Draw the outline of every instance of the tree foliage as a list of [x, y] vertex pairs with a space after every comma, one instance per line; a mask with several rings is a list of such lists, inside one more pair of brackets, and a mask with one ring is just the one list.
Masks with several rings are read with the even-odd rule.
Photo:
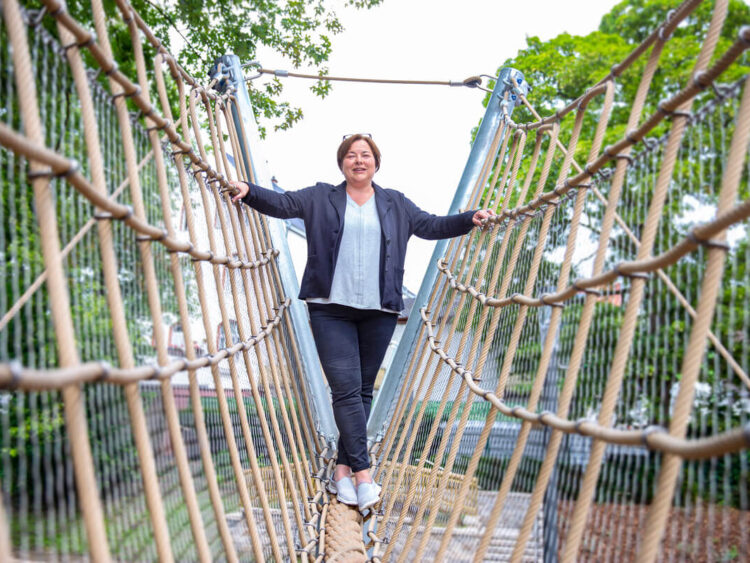
[[[537, 110], [543, 115], [554, 113], [583, 94], [585, 90], [607, 75], [613, 65], [620, 62], [667, 18], [669, 13], [681, 3], [677, 0], [626, 0], [618, 4], [602, 18], [599, 29], [582, 37], [563, 33], [546, 42], [533, 35], [527, 38], [527, 47], [518, 52], [516, 56], [506, 60], [500, 68], [510, 66], [522, 71], [534, 90], [530, 96]], [[656, 104], [685, 86], [701, 46], [697, 38], [704, 37], [709, 25], [713, 6], [713, 2], [704, 2], [685, 20], [679, 25], [666, 45], [660, 64], [650, 90], [659, 94], [657, 99], [649, 99], [643, 115], [647, 115], [656, 110]], [[741, 0], [730, 0], [728, 14], [714, 56], [714, 61], [736, 40], [739, 29], [750, 20], [750, 7]], [[635, 66], [617, 79], [621, 99], [632, 100], [645, 64], [645, 58], [641, 57]], [[621, 105], [614, 108], [611, 123], [620, 127], [611, 128], [611, 135], [622, 134], [630, 110], [629, 106]], [[732, 66], [722, 77], [722, 82], [731, 82], [748, 72], [748, 64]], [[519, 108], [514, 118], [522, 122], [532, 119], [528, 110]]]
[[[286, 57], [293, 67], [314, 66], [321, 75], [326, 72], [325, 64], [332, 51], [331, 38], [345, 30], [335, 10], [335, 5], [347, 8], [364, 9], [379, 5], [383, 0], [346, 0], [336, 3], [332, 0], [244, 0], [240, 3], [229, 0], [131, 0], [130, 4], [187, 71], [202, 81], [216, 57], [231, 53], [235, 54], [244, 62], [253, 61], [260, 46], [269, 47]], [[303, 117], [302, 109], [283, 99], [283, 85], [277, 78], [259, 88], [249, 84], [251, 97], [256, 115], [261, 121], [261, 133], [265, 134], [265, 124], [270, 124], [276, 129], [288, 129]], [[128, 30], [121, 18], [115, 0], [103, 0], [117, 64], [130, 76], [135, 76], [133, 59]], [[71, 0], [68, 7], [72, 15], [83, 24], [92, 27], [89, 0]], [[330, 91], [330, 83], [317, 82], [311, 89], [324, 98]], [[144, 44], [148, 61], [153, 57], [153, 50]]]

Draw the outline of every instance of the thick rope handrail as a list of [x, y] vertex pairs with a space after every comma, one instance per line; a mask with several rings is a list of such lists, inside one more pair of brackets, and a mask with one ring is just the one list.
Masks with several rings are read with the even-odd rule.
[[[122, 87], [124, 96], [130, 98], [145, 118], [151, 119], [154, 123], [152, 127], [159, 131], [163, 131], [171, 142], [176, 146], [179, 153], [186, 156], [204, 173], [211, 177], [212, 181], [218, 181], [222, 187], [227, 187], [228, 183], [221, 174], [212, 168], [196, 153], [191, 145], [180, 137], [173, 123], [159, 114], [156, 107], [148, 100], [148, 96], [143, 92], [141, 86], [133, 82], [117, 69], [116, 61], [105, 53], [101, 47], [96, 41], [94, 34], [86, 30], [67, 13], [63, 4], [56, 0], [44, 0], [50, 15], [54, 16], [60, 23], [74, 35], [79, 45], [88, 50], [102, 69], [105, 75]], [[127, 4], [119, 0], [117, 4], [122, 4], [122, 10], [131, 10]], [[217, 94], [206, 91], [206, 95], [215, 98]], [[190, 84], [196, 85], [195, 80], [191, 79]], [[204, 92], [205, 88], [196, 86], [200, 90]]]
[[195, 248], [191, 242], [170, 236], [162, 229], [138, 218], [130, 206], [120, 204], [95, 190], [89, 181], [79, 172], [77, 163], [62, 156], [47, 147], [35, 145], [22, 135], [14, 131], [5, 124], [0, 123], [0, 144], [13, 151], [30, 159], [34, 159], [49, 166], [49, 170], [45, 175], [65, 177], [67, 181], [94, 205], [104, 210], [105, 214], [95, 217], [100, 220], [120, 220], [144, 237], [143, 239], [161, 243], [170, 251], [188, 254], [196, 261], [204, 261], [234, 269], [256, 269], [269, 263], [271, 258], [278, 255], [278, 250], [270, 249], [266, 251], [263, 258], [251, 261], [234, 259], [228, 255], [214, 255], [212, 251]]
[[[594, 171], [592, 166], [581, 167], [573, 160], [573, 165], [581, 173], [572, 179], [567, 179], [552, 190], [543, 194], [525, 205], [519, 206], [512, 210], [507, 210], [485, 220], [484, 224], [500, 224], [507, 219], [519, 217], [528, 217], [529, 212], [537, 213], [547, 205], [559, 205], [564, 196], [571, 196], [572, 190], [591, 189], [596, 197], [606, 206], [607, 201], [595, 184], [577, 183], [578, 179], [593, 179], [593, 175], [602, 175], [607, 169], [601, 168]], [[745, 79], [740, 79], [720, 90], [713, 81], [709, 84], [714, 88], [715, 96], [695, 113], [687, 116], [688, 123], [693, 123], [707, 117], [709, 109], [726, 98], [731, 92], [738, 93]], [[713, 332], [709, 331], [708, 338], [717, 350], [747, 387], [750, 388], [750, 376], [720, 341]], [[656, 268], [655, 272], [688, 311], [694, 319], [696, 312], [661, 268]], [[647, 148], [632, 157], [627, 156], [628, 162], [652, 151], [659, 145], [665, 143], [668, 138], [668, 133], [654, 143], [646, 143], [646, 136], [636, 140], [631, 132], [624, 137], [633, 144], [643, 141]], [[512, 79], [514, 88], [524, 104], [532, 113], [539, 123], [544, 121], [519, 88], [518, 84]], [[640, 242], [616, 211], [614, 218], [636, 246], [640, 246]], [[710, 239], [700, 239], [694, 230], [687, 236], [690, 240], [708, 248], [712, 246]], [[582, 108], [590, 99], [591, 93], [602, 85], [590, 89], [580, 98], [577, 107]], [[513, 302], [536, 306], [528, 296], [514, 295]], [[750, 26], [745, 26], [739, 32], [739, 42], [747, 42]], [[612, 154], [612, 147], [607, 147], [603, 153], [615, 160], [622, 158], [624, 153]], [[581, 285], [576, 281], [573, 286], [587, 293], [596, 292]], [[559, 112], [545, 121], [553, 122], [560, 116]], [[564, 152], [566, 150], [563, 144], [557, 139], [557, 147]], [[548, 122], [536, 130], [541, 131], [550, 126]], [[544, 296], [543, 304], [547, 304], [548, 296]], [[563, 293], [559, 292], [554, 296], [559, 298]], [[609, 80], [603, 80], [601, 84], [606, 84]], [[503, 108], [507, 119], [507, 108]], [[624, 272], [624, 276], [634, 276]], [[550, 301], [555, 301], [550, 294]], [[628, 151], [627, 147], [620, 150]], [[734, 44], [728, 52], [734, 49]]]
[[[606, 204], [606, 200], [601, 194], [595, 184], [582, 183], [586, 180], [593, 180], [594, 176], [601, 175], [605, 179], [611, 175], [612, 169], [601, 166], [594, 170], [593, 164], [584, 170], [574, 163], [574, 166], [582, 172], [575, 177], [567, 178], [561, 183], [531, 201], [483, 220], [483, 225], [494, 224], [500, 224], [512, 218], [521, 217], [544, 210], [546, 205], [557, 205], [565, 196], [570, 197], [572, 191], [582, 189], [592, 189], [602, 202]], [[724, 99], [729, 92], [737, 93], [743, 82], [743, 78], [726, 86], [724, 93], [716, 95], [699, 110], [691, 115], [687, 120], [692, 123], [706, 117], [709, 110]], [[668, 135], [664, 135], [659, 139], [648, 138], [645, 135], [637, 140], [631, 135], [626, 135], [625, 139], [631, 137], [634, 141], [631, 146], [643, 141], [646, 145], [645, 150], [627, 156], [635, 162], [666, 142]], [[523, 93], [518, 89], [518, 94], [524, 104], [539, 121], [543, 120]], [[605, 152], [611, 162], [623, 157], [622, 154], [612, 154], [612, 147], [606, 147]], [[566, 147], [558, 141], [558, 147], [564, 152]], [[536, 130], [545, 130], [550, 124], [548, 123]], [[581, 102], [590, 100], [587, 95]], [[716, 86], [716, 82], [711, 82], [711, 86]]]
[[577, 434], [600, 439], [612, 444], [635, 446], [645, 446], [654, 451], [679, 455], [687, 459], [702, 459], [737, 452], [750, 446], [750, 424], [709, 438], [695, 439], [679, 439], [670, 437], [666, 429], [659, 427], [649, 427], [642, 431], [621, 430], [601, 425], [588, 419], [583, 419], [574, 421], [559, 417], [550, 412], [534, 413], [520, 406], [512, 406], [503, 401], [494, 393], [480, 387], [471, 371], [446, 353], [435, 338], [433, 325], [429, 318], [427, 309], [422, 308], [420, 312], [430, 348], [450, 369], [464, 380], [471, 392], [485, 400], [504, 415], [535, 424], [549, 427], [571, 434]]
[[[4, 328], [44, 283], [47, 280], [48, 272], [46, 268], [28, 287], [27, 289], [7, 311], [0, 319], [0, 330], [1, 332]], [[75, 234], [61, 251], [61, 257], [65, 257], [70, 254], [76, 246], [98, 221], [93, 217]], [[129, 184], [129, 179], [125, 179], [110, 195], [110, 199], [116, 199], [124, 190]], [[149, 162], [154, 154], [150, 151], [141, 161], [138, 165], [138, 171]]]
[[677, 244], [667, 251], [650, 259], [620, 262], [612, 269], [594, 277], [577, 279], [561, 292], [546, 294], [537, 299], [518, 293], [503, 299], [489, 297], [473, 288], [458, 282], [456, 277], [449, 271], [444, 259], [438, 261], [438, 268], [448, 279], [452, 287], [461, 292], [468, 293], [483, 305], [502, 308], [515, 303], [533, 307], [554, 306], [572, 298], [580, 292], [590, 292], [595, 289], [607, 286], [620, 277], [641, 277], [674, 264], [681, 258], [701, 247], [729, 250], [729, 246], [723, 242], [714, 241], [715, 237], [731, 226], [739, 223], [750, 217], [750, 200], [740, 203], [711, 221], [695, 227]]
[[[679, 112], [672, 121], [668, 141], [664, 149], [663, 159], [655, 181], [637, 252], [637, 259], [645, 259], [651, 254], [657, 238], [658, 228], [678, 159], [678, 154], [687, 126], [687, 114], [692, 107], [693, 98], [689, 96], [667, 109]], [[610, 424], [621, 392], [626, 371], [627, 361], [636, 332], [637, 321], [646, 291], [645, 280], [636, 278], [631, 282], [630, 293], [625, 308], [607, 379], [601, 397], [598, 420], [601, 425]], [[605, 454], [606, 442], [599, 440], [594, 440], [572, 516], [572, 520], [562, 557], [565, 563], [577, 559], [585, 526], [591, 507]], [[716, 48], [727, 13], [728, 1], [718, 0], [715, 4], [706, 36], [690, 75], [690, 82], [695, 84], [694, 78], [707, 68]]]
[[[708, 117], [710, 110], [733, 94], [738, 95], [746, 79], [742, 78], [724, 87], [718, 87], [715, 82], [711, 83], [715, 95], [697, 111], [690, 114], [687, 119], [690, 124], [697, 123]], [[709, 330], [708, 339], [746, 386], [750, 389], [750, 376], [713, 332]], [[691, 317], [695, 318], [697, 314], [695, 310], [665, 272], [658, 268], [655, 272], [659, 278], [675, 296]], [[632, 156], [632, 163], [650, 153], [667, 142], [670, 134], [666, 133], [659, 139], [654, 139], [649, 143], [646, 136], [640, 140], [646, 145], [645, 149]], [[570, 183], [567, 179], [563, 186], [558, 186], [550, 192], [543, 194], [541, 198], [548, 197], [547, 205], [556, 205], [561, 203], [551, 197], [556, 193], [562, 198], [563, 194], [570, 196], [570, 192], [564, 189], [568, 187]], [[615, 209], [614, 219], [623, 230], [636, 247], [640, 247], [640, 241]], [[607, 205], [607, 200], [594, 183], [590, 184], [579, 184], [570, 188], [590, 188], [595, 196], [602, 204]], [[514, 82], [515, 88], [523, 103], [531, 112], [537, 120], [543, 119]], [[613, 169], [600, 169], [596, 173], [606, 179], [612, 174], [604, 175], [605, 172]], [[556, 147], [565, 153], [565, 146], [558, 140]], [[573, 160], [574, 167], [580, 172], [585, 171]], [[710, 248], [710, 241], [702, 243], [705, 247]], [[592, 293], [596, 290], [581, 289], [586, 293]], [[691, 233], [691, 238], [696, 238], [695, 233]], [[527, 205], [537, 204], [536, 200]], [[525, 205], [519, 211], [525, 211]], [[629, 154], [627, 162], [631, 163]]]
[[104, 382], [116, 385], [125, 385], [141, 381], [168, 379], [180, 372], [194, 370], [215, 365], [223, 360], [259, 345], [282, 321], [283, 312], [290, 306], [291, 302], [288, 298], [281, 306], [278, 312], [258, 334], [236, 344], [218, 349], [216, 353], [202, 356], [192, 361], [184, 360], [173, 361], [166, 365], [144, 365], [126, 369], [116, 368], [105, 362], [90, 362], [81, 364], [73, 368], [43, 369], [25, 368], [17, 364], [0, 363], [0, 389], [35, 391], [60, 389], [66, 385], [96, 382]]

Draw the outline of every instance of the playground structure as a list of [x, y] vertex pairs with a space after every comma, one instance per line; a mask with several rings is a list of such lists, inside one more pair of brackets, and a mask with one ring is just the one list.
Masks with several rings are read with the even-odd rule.
[[60, 0], [44, 0], [45, 11], [29, 12], [15, 0], [3, 0], [0, 147], [2, 285], [0, 289], [0, 559], [60, 560], [427, 560], [740, 560], [750, 558], [750, 418], [749, 187], [750, 93], [746, 59], [750, 29], [724, 30], [727, 2], [716, 1], [691, 70], [678, 85], [652, 86], [677, 30], [692, 19], [702, 2], [688, 0], [673, 11], [630, 55], [566, 107], [541, 118], [521, 69], [503, 69], [496, 81], [451, 209], [493, 207], [497, 219], [461, 238], [440, 243], [373, 409], [369, 429], [376, 478], [385, 488], [382, 503], [363, 516], [331, 499], [324, 487], [334, 460], [335, 426], [288, 256], [283, 225], [230, 202], [226, 181], [237, 177], [271, 185], [255, 149], [259, 142], [239, 59], [224, 56], [202, 82], [184, 71], [125, 0], [116, 0], [117, 15], [130, 34], [136, 76], [127, 76], [113, 61], [104, 7], [92, 1], [92, 30], [71, 17]]

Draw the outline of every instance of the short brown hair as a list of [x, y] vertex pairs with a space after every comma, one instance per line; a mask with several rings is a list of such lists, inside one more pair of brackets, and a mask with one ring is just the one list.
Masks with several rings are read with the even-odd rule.
[[353, 143], [361, 140], [368, 143], [375, 159], [376, 169], [377, 171], [379, 169], [381, 158], [381, 154], [373, 139], [369, 135], [357, 134], [353, 134], [345, 138], [340, 145], [337, 151], [337, 161], [339, 169], [342, 170], [343, 159], [349, 151]]

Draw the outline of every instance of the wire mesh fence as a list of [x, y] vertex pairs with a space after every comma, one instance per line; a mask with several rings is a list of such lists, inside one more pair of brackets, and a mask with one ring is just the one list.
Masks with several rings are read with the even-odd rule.
[[[652, 80], [660, 65], [675, 59], [670, 37], [676, 26], [697, 28], [699, 2], [685, 2], [605, 78], [561, 111], [542, 119], [520, 90], [514, 91], [528, 107], [529, 122], [517, 124], [507, 115], [472, 197], [472, 205], [496, 210], [497, 216], [483, 232], [471, 234], [451, 245], [438, 266], [441, 274], [424, 309], [417, 345], [408, 360], [381, 439], [375, 448], [386, 496], [371, 535], [375, 560], [588, 560], [717, 560], [750, 557], [748, 488], [750, 483], [747, 283], [748, 231], [748, 149], [747, 28], [722, 27], [727, 5], [716, 1], [711, 22], [705, 20], [703, 46], [679, 85]], [[449, 511], [434, 501], [452, 494]]]

